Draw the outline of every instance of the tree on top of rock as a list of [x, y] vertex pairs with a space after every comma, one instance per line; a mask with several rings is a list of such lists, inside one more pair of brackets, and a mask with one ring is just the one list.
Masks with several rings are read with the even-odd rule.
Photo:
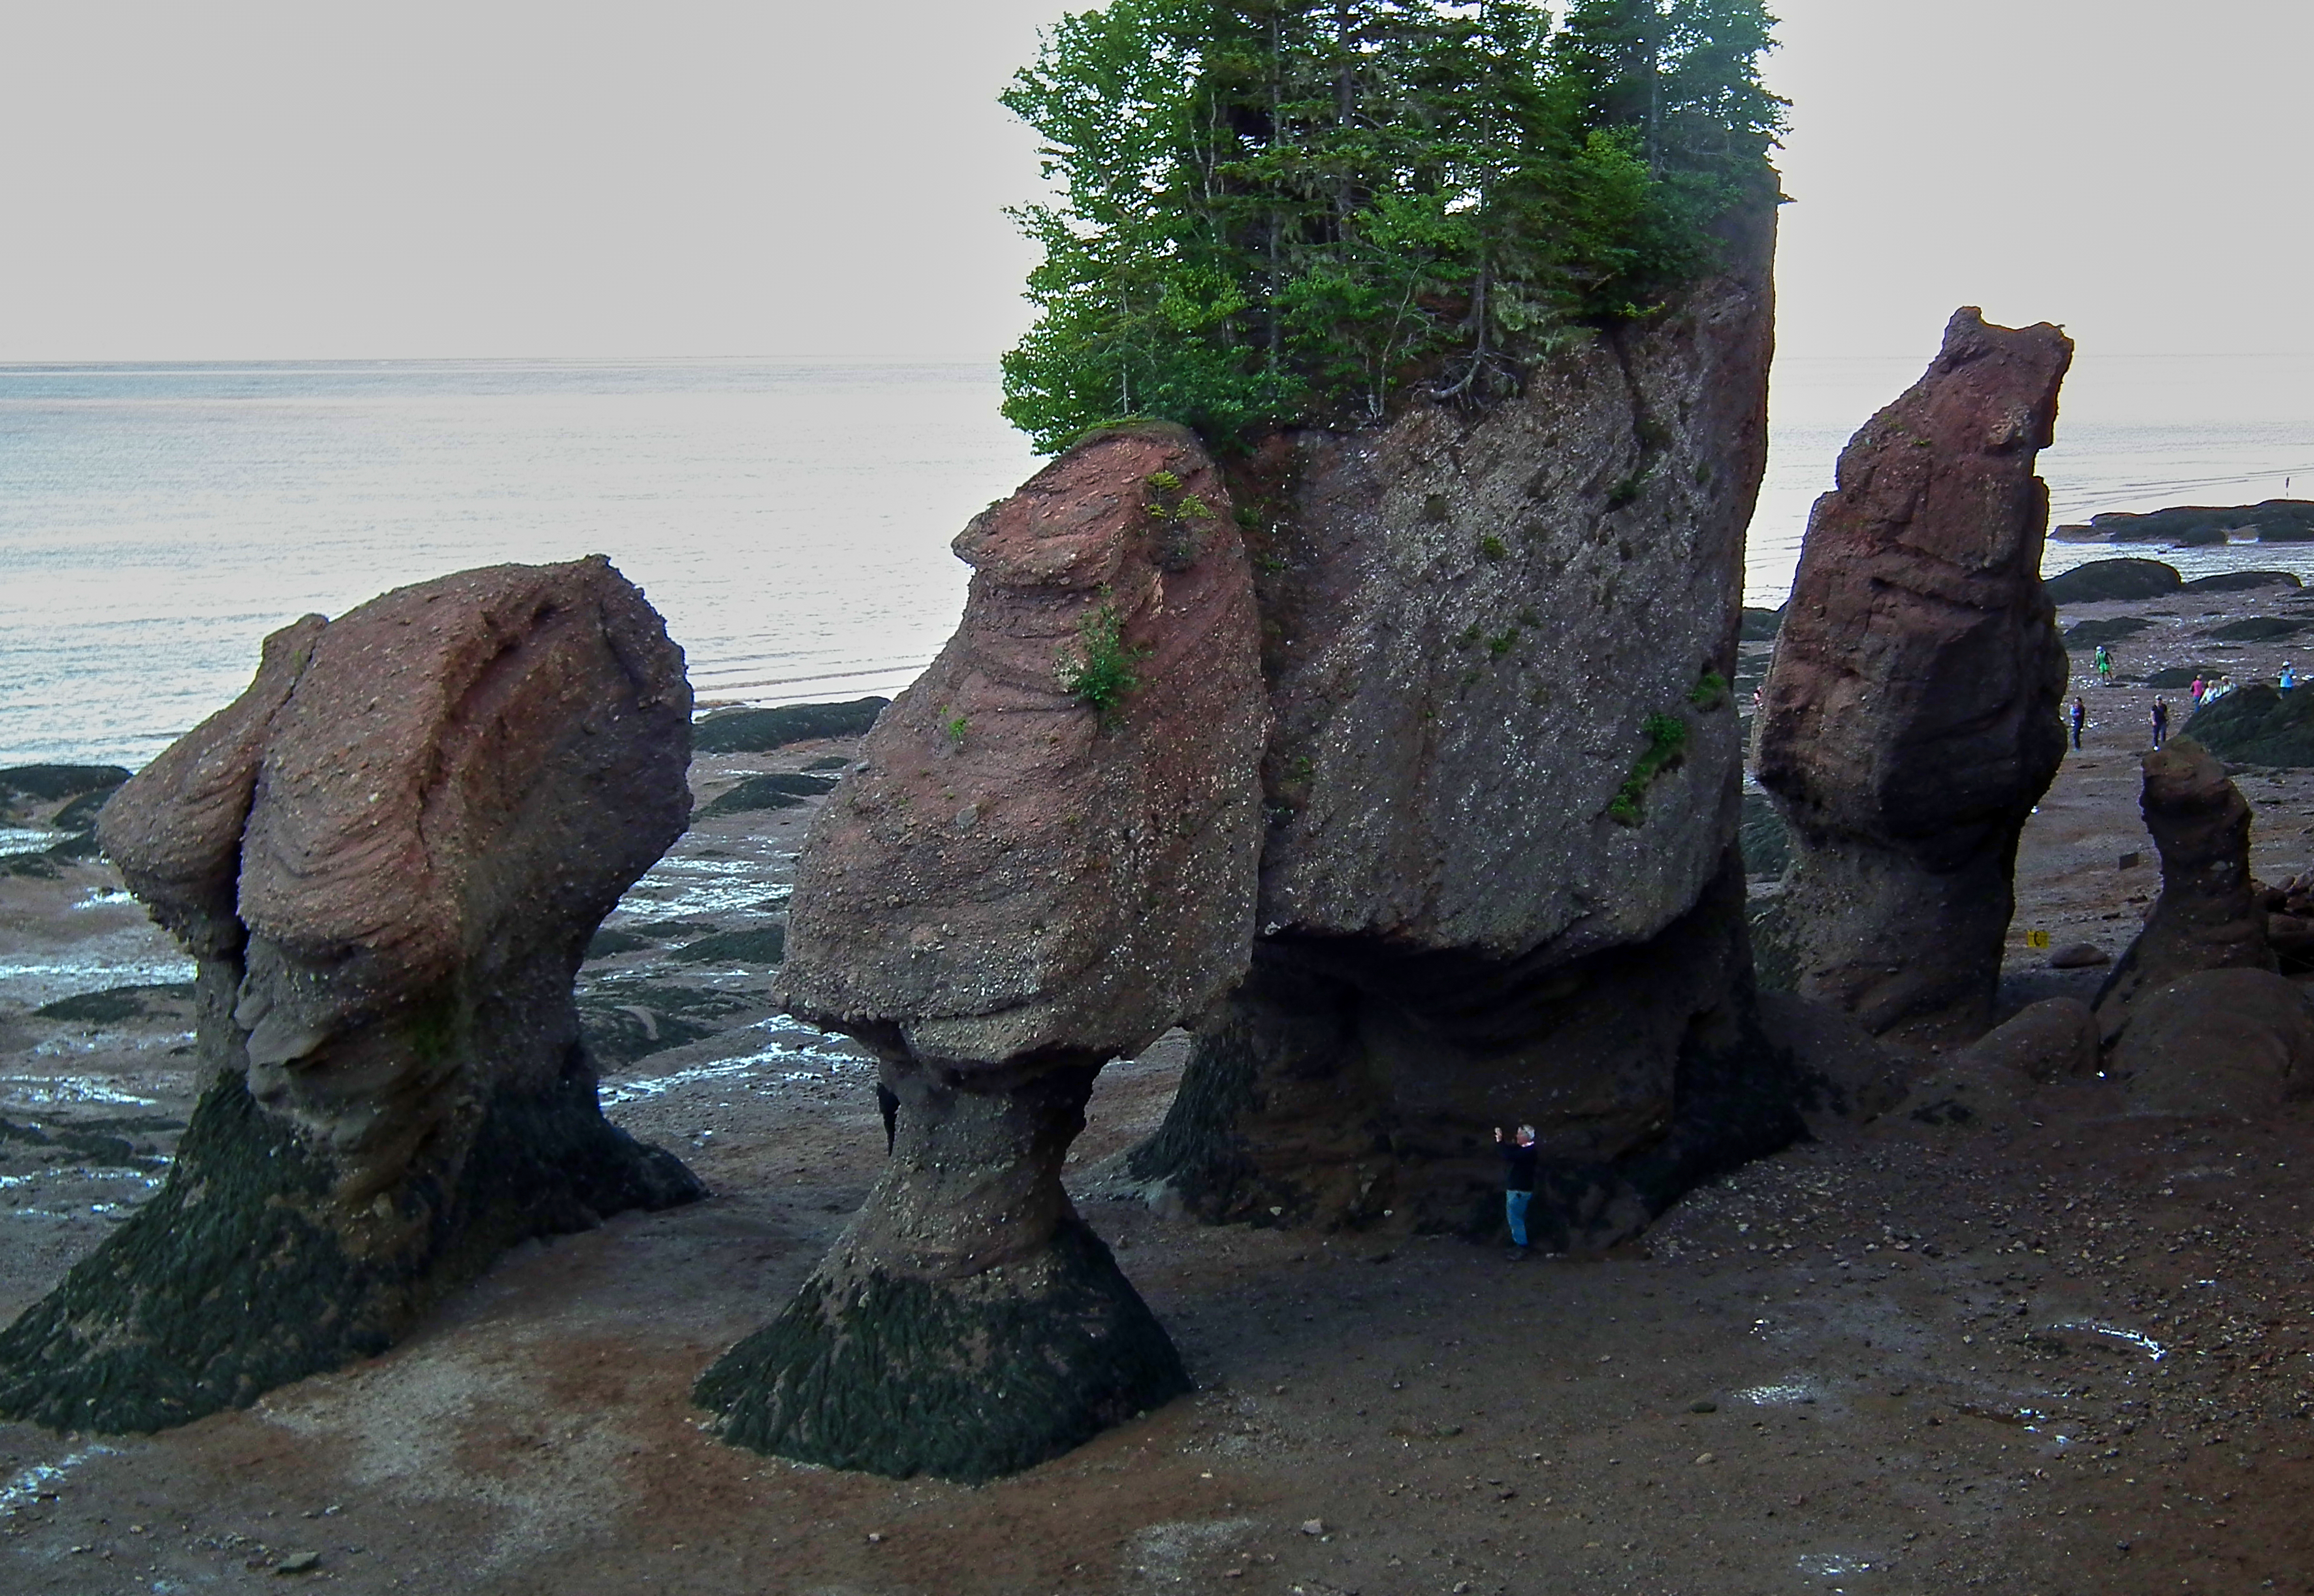
[[1515, 390], [1522, 365], [1585, 326], [1644, 316], [1711, 263], [1709, 225], [1744, 198], [1774, 192], [1765, 156], [1780, 120], [1780, 103], [1759, 85], [1755, 64], [1771, 41], [1760, 0], [1581, 0], [1555, 37], [1542, 8], [1523, 0], [1115, 0], [1104, 9], [1065, 17], [1002, 98], [1042, 136], [1043, 173], [1058, 193], [1014, 214], [1045, 254], [1028, 284], [1040, 320], [1005, 360], [1006, 416], [1051, 449], [1105, 419], [1137, 413], [1180, 421], [1224, 445], [1293, 422], [1349, 424], [1382, 417], [1396, 397], [1419, 385], [1444, 398], [1485, 397]]

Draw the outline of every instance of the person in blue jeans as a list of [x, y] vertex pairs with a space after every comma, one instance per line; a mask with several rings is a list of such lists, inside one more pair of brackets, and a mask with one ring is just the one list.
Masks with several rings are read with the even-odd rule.
[[1537, 1159], [1536, 1133], [1532, 1124], [1521, 1124], [1513, 1136], [1506, 1138], [1502, 1127], [1495, 1127], [1495, 1141], [1505, 1161], [1506, 1208], [1512, 1242], [1506, 1256], [1515, 1261], [1527, 1257], [1529, 1249], [1525, 1218], [1534, 1188]]

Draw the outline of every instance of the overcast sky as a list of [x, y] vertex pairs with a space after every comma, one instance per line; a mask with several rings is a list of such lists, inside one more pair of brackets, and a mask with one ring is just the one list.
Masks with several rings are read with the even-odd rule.
[[[658, 0], [624, 4], [410, 0], [363, 7], [248, 0], [18, 0], [0, 23], [0, 360], [637, 355], [983, 357], [1025, 325], [1018, 287], [1029, 258], [1000, 212], [1034, 187], [1031, 142], [993, 97], [1062, 4], [1045, 0]], [[2098, 353], [2314, 353], [2314, 163], [2307, 157], [2314, 4], [2302, 0], [1788, 0], [1771, 82], [1795, 101], [1785, 171], [1780, 344], [1793, 355], [1924, 355], [1954, 305], [1978, 302], [1995, 321], [2057, 320]]]

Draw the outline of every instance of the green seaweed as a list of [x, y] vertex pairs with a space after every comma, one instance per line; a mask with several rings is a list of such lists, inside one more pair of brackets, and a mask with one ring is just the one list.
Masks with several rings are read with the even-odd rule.
[[1647, 744], [1607, 807], [1608, 817], [1623, 825], [1637, 826], [1644, 818], [1644, 800], [1650, 785], [1664, 772], [1674, 767], [1682, 761], [1690, 731], [1686, 722], [1675, 715], [1658, 713], [1648, 715], [1641, 727]]
[[[1176, 1349], [1098, 1237], [1072, 1213], [1040, 1258], [991, 1274], [939, 1282], [877, 1271], [841, 1283], [815, 1275], [775, 1321], [737, 1344], [698, 1379], [693, 1399], [716, 1414], [720, 1436], [735, 1446], [805, 1462], [905, 1478], [921, 1473], [972, 1485], [1019, 1471], [1068, 1451], [1104, 1430], [1192, 1389]], [[1006, 1277], [1037, 1282], [1017, 1289]]]

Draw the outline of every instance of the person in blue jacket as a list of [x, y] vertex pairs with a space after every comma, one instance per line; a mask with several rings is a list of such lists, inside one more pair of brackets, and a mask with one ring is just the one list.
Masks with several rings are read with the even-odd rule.
[[1538, 1152], [1535, 1127], [1522, 1124], [1508, 1139], [1500, 1126], [1495, 1128], [1495, 1139], [1505, 1162], [1506, 1209], [1512, 1242], [1507, 1255], [1513, 1261], [1528, 1256], [1529, 1247], [1525, 1218], [1534, 1188]]

